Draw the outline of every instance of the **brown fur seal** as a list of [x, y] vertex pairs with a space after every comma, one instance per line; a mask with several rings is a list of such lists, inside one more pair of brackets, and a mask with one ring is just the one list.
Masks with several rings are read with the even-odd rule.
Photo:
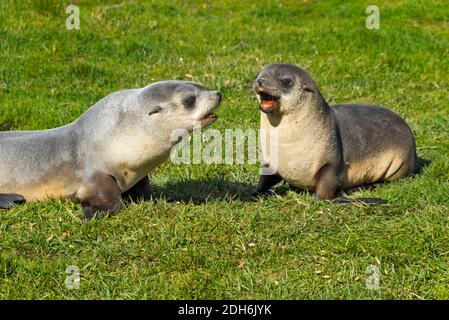
[[[261, 175], [256, 189], [256, 193], [263, 193], [283, 179], [295, 187], [312, 191], [321, 199], [335, 199], [338, 190], [384, 181], [390, 181], [405, 177], [415, 172], [417, 159], [414, 136], [406, 122], [393, 112], [377, 106], [353, 104], [329, 106], [321, 94], [310, 75], [299, 67], [289, 64], [273, 64], [261, 69], [254, 82], [253, 88], [260, 103], [261, 117], [260, 129], [273, 130], [278, 136], [278, 154], [273, 175]], [[267, 144], [262, 143], [262, 148], [267, 148]], [[265, 166], [270, 167], [269, 161]]]

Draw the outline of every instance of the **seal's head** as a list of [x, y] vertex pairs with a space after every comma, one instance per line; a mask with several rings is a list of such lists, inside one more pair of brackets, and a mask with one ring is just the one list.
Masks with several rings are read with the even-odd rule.
[[196, 83], [183, 81], [162, 81], [150, 85], [141, 89], [140, 95], [138, 96], [140, 109], [143, 109], [143, 113], [150, 118], [152, 122], [156, 121], [167, 126], [173, 123], [173, 127], [185, 129], [189, 131], [196, 127], [205, 127], [213, 123], [218, 117], [211, 112], [219, 105], [221, 98], [221, 92], [210, 90]]
[[253, 89], [257, 96], [260, 106], [261, 111], [268, 114], [273, 113], [281, 113], [281, 114], [293, 112], [299, 109], [310, 101], [318, 92], [315, 84], [312, 78], [307, 72], [295, 65], [291, 64], [271, 64], [259, 71], [253, 84]]
[[77, 121], [78, 135], [82, 141], [85, 149], [94, 149], [98, 151], [110, 166], [117, 167], [122, 166], [138, 168], [142, 171], [167, 156], [173, 146], [177, 144], [181, 138], [196, 128], [202, 128], [211, 124], [218, 118], [212, 113], [221, 101], [221, 94], [217, 91], [210, 90], [196, 83], [183, 81], [160, 81], [142, 88], [122, 90], [108, 95], [92, 107]]

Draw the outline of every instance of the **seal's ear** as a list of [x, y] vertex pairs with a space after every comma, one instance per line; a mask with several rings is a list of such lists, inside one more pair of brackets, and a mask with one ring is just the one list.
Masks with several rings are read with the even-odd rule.
[[307, 92], [314, 93], [315, 93], [315, 89], [314, 91], [313, 86], [307, 84], [303, 84], [302, 87], [303, 90]]
[[162, 111], [162, 107], [161, 107], [157, 105], [158, 106], [155, 106], [151, 107], [150, 111], [149, 112], [149, 116], [154, 115], [152, 114], [160, 113], [158, 112]]

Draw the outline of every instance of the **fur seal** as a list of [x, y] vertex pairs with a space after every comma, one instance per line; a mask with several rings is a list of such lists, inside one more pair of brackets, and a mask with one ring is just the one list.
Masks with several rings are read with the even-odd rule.
[[[255, 193], [263, 193], [283, 179], [293, 186], [315, 192], [319, 199], [335, 199], [338, 190], [385, 181], [392, 181], [415, 173], [417, 160], [415, 141], [411, 130], [404, 120], [392, 111], [378, 106], [357, 104], [328, 105], [310, 75], [298, 66], [290, 64], [272, 64], [262, 69], [257, 75], [252, 87], [260, 103], [261, 117], [260, 128], [267, 130], [274, 130], [278, 138], [278, 152], [276, 168], [272, 168], [274, 175], [261, 175]], [[266, 152], [269, 144], [262, 142], [262, 151]], [[263, 166], [270, 167], [270, 161]]]
[[161, 81], [142, 88], [118, 91], [107, 96], [91, 107], [73, 123], [55, 129], [36, 131], [18, 131], [0, 132], [0, 208], [8, 208], [18, 203], [56, 197], [74, 199], [82, 205], [85, 218], [90, 219], [98, 213], [114, 214], [123, 207], [123, 197], [136, 200], [149, 198], [151, 191], [147, 174], [170, 156], [170, 150], [180, 141], [173, 138], [173, 132], [179, 129], [189, 132], [195, 127], [206, 127], [218, 118], [212, 112], [221, 102], [221, 93], [207, 89], [199, 84], [183, 81]]

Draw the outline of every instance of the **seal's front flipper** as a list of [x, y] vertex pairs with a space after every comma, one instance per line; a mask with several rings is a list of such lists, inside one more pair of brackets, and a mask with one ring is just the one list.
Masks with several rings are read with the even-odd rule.
[[146, 176], [139, 181], [131, 188], [129, 190], [122, 194], [123, 199], [126, 200], [130, 200], [133, 202], [137, 203], [143, 201], [150, 200], [151, 198], [152, 192], [148, 176]]
[[252, 196], [255, 197], [259, 195], [267, 193], [267, 192], [270, 188], [278, 183], [282, 180], [281, 176], [277, 174], [273, 174], [275, 175], [262, 175], [260, 176], [258, 184], [254, 193], [252, 193]]
[[316, 190], [316, 194], [319, 199], [325, 199], [330, 200], [335, 198], [339, 182], [338, 183], [336, 166], [330, 164], [326, 164], [318, 171], [316, 181], [317, 179]]
[[115, 178], [107, 174], [97, 173], [90, 180], [82, 189], [79, 193], [77, 199], [83, 207], [84, 213], [84, 217], [87, 221], [103, 214], [111, 215], [119, 211], [123, 208], [123, 203], [120, 189]]
[[23, 196], [16, 194], [0, 194], [0, 209], [8, 209], [19, 204], [21, 204], [25, 203], [25, 199]]

